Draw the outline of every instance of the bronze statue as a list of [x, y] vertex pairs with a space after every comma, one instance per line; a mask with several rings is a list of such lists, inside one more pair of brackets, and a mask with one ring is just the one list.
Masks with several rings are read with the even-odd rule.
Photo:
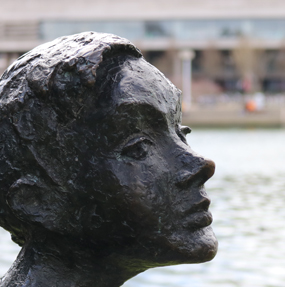
[[154, 67], [144, 60], [139, 50], [127, 40], [113, 35], [88, 32], [60, 38], [36, 48], [19, 58], [3, 75], [0, 81], [1, 106], [0, 141], [0, 225], [11, 233], [14, 241], [23, 247], [17, 259], [0, 283], [0, 287], [82, 287], [121, 286], [126, 280], [151, 267], [203, 262], [213, 259], [217, 250], [217, 242], [210, 226], [212, 218], [208, 209], [210, 202], [202, 185], [214, 174], [214, 163], [196, 154], [188, 145], [185, 138], [190, 129], [181, 125], [181, 92]]

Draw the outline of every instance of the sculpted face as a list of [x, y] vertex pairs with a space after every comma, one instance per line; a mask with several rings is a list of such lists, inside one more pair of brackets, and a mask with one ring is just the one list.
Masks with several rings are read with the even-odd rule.
[[217, 242], [211, 228], [212, 216], [208, 209], [210, 202], [203, 185], [214, 173], [214, 163], [195, 153], [185, 141], [190, 128], [181, 126], [181, 93], [159, 71], [144, 60], [140, 51], [129, 41], [114, 35], [91, 32], [84, 33], [62, 37], [38, 47], [19, 58], [0, 78], [0, 138], [4, 139], [1, 143], [0, 170], [0, 225], [10, 232], [13, 240], [23, 247], [13, 266], [0, 283], [0, 287], [14, 286], [22, 283], [26, 286], [78, 286], [87, 287], [120, 286], [128, 279], [152, 267], [188, 263], [198, 263], [211, 260], [217, 252]]
[[[90, 181], [88, 192], [92, 203], [92, 198], [105, 194], [104, 200], [101, 197], [101, 207], [96, 206], [96, 211], [90, 202], [90, 218], [100, 214], [103, 219], [99, 223], [100, 227], [105, 229], [110, 238], [115, 238], [119, 244], [139, 245], [142, 250], [142, 258], [146, 249], [151, 250], [154, 260], [164, 265], [171, 260], [172, 264], [202, 262], [212, 259], [217, 251], [217, 242], [210, 226], [213, 218], [208, 210], [210, 202], [203, 185], [206, 180], [214, 174], [214, 163], [196, 154], [187, 143], [185, 137], [191, 130], [187, 127], [181, 127], [181, 96], [179, 91], [159, 72], [143, 59], [131, 59], [116, 72], [116, 83], [99, 103], [102, 116], [98, 122], [98, 111], [91, 111], [86, 117], [91, 133], [96, 132], [93, 149], [96, 153], [93, 158], [89, 153], [89, 161], [95, 166], [99, 167], [99, 172], [92, 179], [92, 172], [89, 177]], [[94, 228], [89, 229], [90, 237], [98, 235], [97, 229], [98, 225], [95, 219]], [[98, 124], [94, 124], [96, 118]]]

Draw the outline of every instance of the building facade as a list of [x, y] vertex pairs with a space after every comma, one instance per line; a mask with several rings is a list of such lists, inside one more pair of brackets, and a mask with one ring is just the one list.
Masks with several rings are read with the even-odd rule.
[[285, 81], [283, 76], [285, 65], [285, 0], [179, 0], [175, 1], [163, 0], [147, 0], [143, 1], [133, 0], [84, 0], [71, 2], [64, 0], [16, 0], [10, 1], [0, 0], [0, 72], [3, 72], [6, 67], [20, 55], [40, 44], [60, 36], [93, 30], [99, 32], [113, 33], [131, 40], [142, 50], [146, 58], [161, 70], [178, 86], [182, 87], [181, 70], [181, 51], [190, 50], [194, 52], [192, 64], [193, 89], [196, 94], [225, 92], [232, 93], [237, 91], [248, 92], [263, 90], [269, 93], [277, 93], [285, 91]]

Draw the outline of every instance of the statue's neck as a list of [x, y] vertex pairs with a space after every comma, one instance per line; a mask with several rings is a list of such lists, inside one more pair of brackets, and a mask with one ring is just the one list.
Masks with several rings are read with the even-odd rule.
[[114, 287], [121, 286], [125, 281], [138, 273], [137, 271], [132, 274], [124, 268], [124, 264], [118, 260], [114, 260], [114, 256], [109, 257], [105, 257], [96, 258], [96, 254], [80, 250], [76, 247], [58, 248], [44, 246], [38, 243], [30, 243], [23, 247], [17, 259], [6, 275], [1, 280], [0, 287], [48, 287], [52, 286], [69, 287]]

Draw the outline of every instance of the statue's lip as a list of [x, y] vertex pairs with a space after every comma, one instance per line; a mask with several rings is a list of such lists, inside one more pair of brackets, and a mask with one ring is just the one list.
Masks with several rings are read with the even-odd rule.
[[192, 213], [185, 217], [182, 221], [182, 226], [185, 228], [189, 229], [193, 229], [202, 228], [208, 226], [212, 223], [213, 220], [212, 215], [210, 211], [201, 211], [193, 213]]
[[184, 212], [184, 215], [187, 215], [195, 213], [200, 212], [208, 211], [211, 201], [208, 197], [204, 196], [202, 196], [202, 198], [198, 201], [192, 204], [191, 207]]
[[203, 196], [200, 200], [192, 205], [189, 209], [182, 213], [182, 226], [185, 228], [200, 228], [205, 227], [211, 224], [213, 220], [211, 212], [207, 209], [209, 209], [210, 202], [211, 202], [209, 198], [205, 196]]

